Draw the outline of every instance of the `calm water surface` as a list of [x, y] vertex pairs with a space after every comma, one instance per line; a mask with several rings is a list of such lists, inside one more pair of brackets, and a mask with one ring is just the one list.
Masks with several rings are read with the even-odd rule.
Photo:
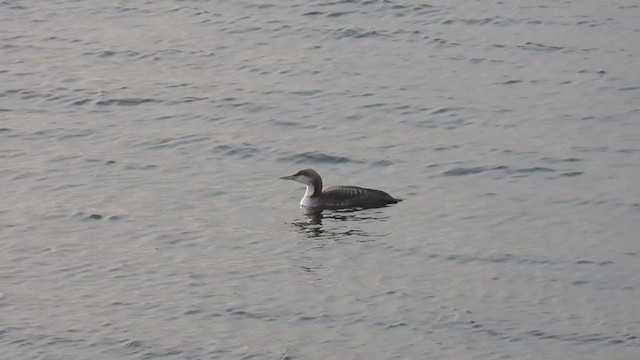
[[[523, 1], [469, 2], [447, 1], [233, 1], [89, 2], [83, 1], [0, 1], [0, 337], [1, 359], [640, 359], [640, 33], [640, 8], [636, 1]], [[305, 216], [297, 206], [304, 189], [298, 184], [277, 179], [309, 166], [321, 172], [327, 185], [351, 184], [382, 189], [406, 201], [383, 209]]]

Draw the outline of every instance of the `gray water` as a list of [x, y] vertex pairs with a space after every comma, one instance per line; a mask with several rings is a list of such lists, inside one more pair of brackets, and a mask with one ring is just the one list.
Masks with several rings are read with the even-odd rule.
[[[122, 1], [0, 1], [0, 359], [640, 359], [640, 21], [637, 1], [402, 1]], [[381, 189], [406, 201], [387, 208], [306, 216], [297, 206], [305, 188], [277, 178], [310, 166], [319, 171], [327, 185], [357, 185]]]

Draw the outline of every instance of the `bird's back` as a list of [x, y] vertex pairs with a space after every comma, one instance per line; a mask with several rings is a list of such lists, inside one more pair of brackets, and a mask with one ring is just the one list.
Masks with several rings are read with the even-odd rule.
[[399, 199], [395, 199], [384, 191], [353, 186], [331, 186], [322, 191], [320, 198], [320, 202], [321, 206], [326, 207], [344, 208], [345, 207], [376, 207], [397, 203]]

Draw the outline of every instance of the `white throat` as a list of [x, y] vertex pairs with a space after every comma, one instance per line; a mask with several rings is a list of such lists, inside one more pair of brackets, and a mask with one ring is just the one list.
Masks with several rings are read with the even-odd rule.
[[303, 197], [300, 202], [300, 206], [303, 207], [312, 207], [317, 206], [317, 203], [318, 199], [316, 198], [311, 198], [315, 190], [315, 187], [311, 184], [306, 184], [306, 191]]

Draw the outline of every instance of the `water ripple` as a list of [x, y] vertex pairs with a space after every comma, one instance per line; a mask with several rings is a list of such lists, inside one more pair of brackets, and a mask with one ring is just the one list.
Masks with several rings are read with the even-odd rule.
[[363, 161], [359, 160], [352, 159], [348, 157], [334, 156], [318, 152], [303, 152], [305, 153], [292, 154], [294, 155], [280, 157], [277, 161], [286, 162], [292, 162], [298, 164], [306, 163], [311, 164], [334, 164], [357, 163], [363, 163]]
[[[501, 165], [499, 166], [487, 166], [465, 167], [459, 167], [442, 172], [440, 176], [465, 176], [478, 174], [486, 172], [495, 172], [500, 175], [510, 175], [513, 177], [526, 177], [530, 175], [541, 173], [556, 173], [558, 170], [546, 167], [541, 167], [537, 166], [520, 168], [511, 166]], [[581, 171], [568, 171], [564, 172], [558, 173], [558, 177], [573, 177], [585, 174]], [[432, 167], [435, 165], [429, 165]]]
[[209, 152], [213, 154], [219, 155], [223, 155], [225, 157], [233, 157], [242, 159], [246, 159], [253, 158], [257, 156], [262, 153], [261, 149], [245, 142], [244, 144], [223, 144], [214, 146]]
[[114, 99], [109, 99], [97, 101], [95, 105], [102, 106], [108, 106], [112, 105], [121, 106], [135, 106], [147, 103], [158, 103], [162, 101], [150, 98], [116, 98]]

